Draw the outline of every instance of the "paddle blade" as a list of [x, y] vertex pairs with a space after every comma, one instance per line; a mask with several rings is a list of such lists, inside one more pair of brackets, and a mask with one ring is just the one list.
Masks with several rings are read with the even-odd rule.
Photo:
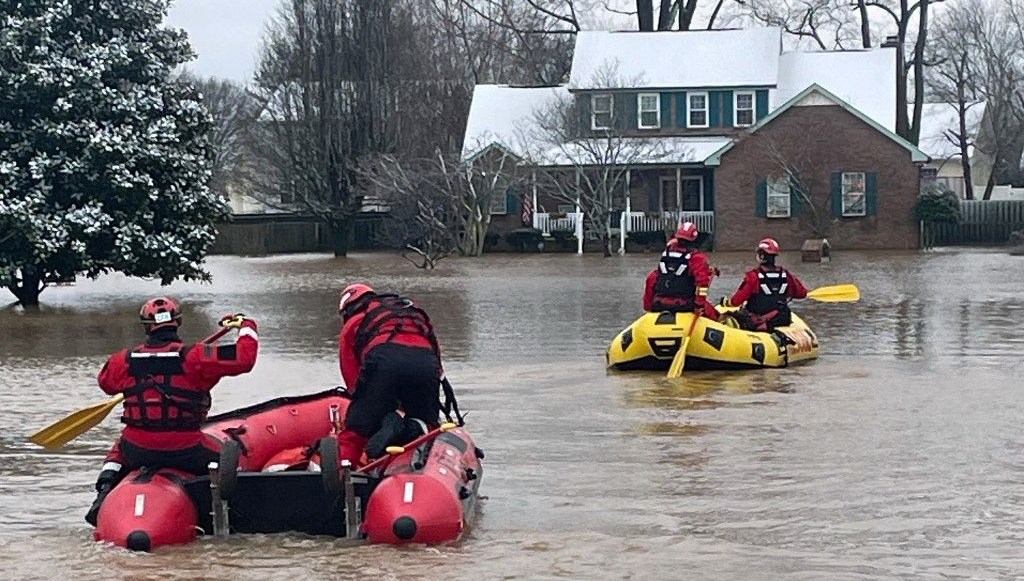
[[859, 288], [852, 284], [841, 284], [836, 285], [821, 287], [808, 292], [807, 298], [823, 302], [854, 302], [860, 299]]
[[667, 378], [676, 378], [681, 377], [685, 364], [687, 347], [690, 339], [688, 334], [683, 340], [676, 354], [675, 355], [666, 375]]
[[77, 411], [32, 435], [29, 439], [31, 442], [48, 449], [60, 448], [72, 440], [99, 424], [123, 399], [123, 394], [119, 394], [105, 402]]

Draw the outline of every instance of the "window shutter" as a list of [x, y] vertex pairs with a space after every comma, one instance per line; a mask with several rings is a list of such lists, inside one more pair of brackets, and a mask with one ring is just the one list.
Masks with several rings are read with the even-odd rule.
[[510, 187], [505, 190], [507, 214], [512, 215], [518, 213], [520, 209], [519, 204], [519, 197], [514, 189]]
[[842, 172], [834, 172], [831, 174], [830, 183], [831, 212], [834, 217], [842, 217]]
[[720, 108], [721, 92], [715, 91], [711, 91], [707, 93], [708, 123], [710, 127], [717, 127], [721, 126], [721, 113]]
[[687, 96], [686, 92], [675, 92], [676, 106], [676, 127], [681, 128], [685, 128], [687, 125]]
[[875, 173], [869, 172], [865, 174], [865, 211], [866, 215], [877, 215], [877, 174]]
[[576, 101], [579, 117], [579, 128], [582, 132], [587, 133], [592, 131], [592, 119], [593, 95], [578, 96]]
[[734, 110], [734, 95], [733, 91], [724, 91], [721, 93], [722, 113], [722, 127], [733, 127]]
[[767, 180], [762, 179], [758, 181], [755, 193], [755, 216], [763, 218], [767, 216]]
[[756, 117], [755, 121], [758, 121], [768, 115], [768, 90], [757, 90], [756, 93], [756, 111], [755, 109]]
[[612, 126], [621, 129], [636, 129], [638, 125], [638, 101], [636, 93], [616, 93], [614, 96], [614, 104], [615, 118]]
[[671, 126], [671, 93], [660, 93], [660, 124], [663, 129]]
[[791, 216], [798, 216], [801, 214], [803, 207], [803, 199], [800, 193], [801, 191], [799, 185], [800, 180], [795, 177], [791, 177], [789, 185], [790, 187], [790, 204]]

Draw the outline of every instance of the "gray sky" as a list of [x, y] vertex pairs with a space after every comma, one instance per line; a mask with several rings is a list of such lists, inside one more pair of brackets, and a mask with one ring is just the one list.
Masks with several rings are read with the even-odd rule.
[[232, 78], [241, 81], [249, 80], [253, 71], [258, 44], [266, 22], [276, 9], [281, 0], [176, 0], [169, 10], [168, 24], [185, 29], [188, 33], [194, 49], [199, 57], [187, 67], [200, 75]]

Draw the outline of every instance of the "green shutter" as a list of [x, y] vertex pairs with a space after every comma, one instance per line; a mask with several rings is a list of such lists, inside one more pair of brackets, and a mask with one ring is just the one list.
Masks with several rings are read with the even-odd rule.
[[865, 211], [866, 215], [877, 215], [877, 174], [869, 172], [865, 174], [866, 181], [865, 184]]
[[637, 129], [638, 123], [638, 116], [637, 93], [616, 93], [614, 107], [616, 119], [613, 124], [616, 128], [625, 129]]
[[755, 99], [756, 103], [756, 107], [755, 111], [756, 117], [755, 121], [758, 121], [768, 115], [768, 90], [757, 90]]
[[586, 132], [592, 131], [592, 120], [591, 116], [593, 95], [581, 95], [576, 98], [576, 103], [579, 116], [579, 127], [581, 131]]
[[722, 127], [733, 127], [734, 111], [734, 100], [733, 91], [722, 91], [721, 95]]
[[705, 211], [714, 211], [714, 174], [709, 171], [704, 174], [704, 205]]
[[661, 127], [666, 128], [671, 126], [671, 105], [672, 107], [671, 93], [660, 93], [660, 113]]
[[717, 127], [721, 126], [721, 115], [720, 98], [721, 92], [717, 91], [711, 91], [707, 93], [708, 119], [710, 127]]
[[842, 172], [832, 172], [830, 180], [830, 188], [831, 212], [834, 217], [842, 217]]
[[755, 216], [763, 218], [767, 216], [767, 181], [763, 179], [758, 181], [755, 191]]
[[803, 207], [803, 199], [800, 194], [799, 180], [795, 177], [791, 177], [790, 182], [790, 196], [791, 216], [798, 216], [801, 214]]
[[675, 126], [679, 128], [685, 128], [687, 123], [687, 96], [686, 92], [675, 92], [676, 108], [676, 121]]
[[510, 187], [506, 189], [506, 197], [507, 213], [510, 215], [518, 214], [519, 210], [519, 197], [514, 188]]

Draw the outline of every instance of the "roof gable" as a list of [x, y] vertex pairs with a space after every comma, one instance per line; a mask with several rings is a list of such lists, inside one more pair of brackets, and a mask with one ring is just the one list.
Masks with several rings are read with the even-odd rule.
[[[926, 163], [931, 159], [918, 148], [903, 138], [890, 131], [863, 113], [817, 84], [813, 84], [770, 113], [770, 114], [746, 131], [746, 133], [753, 133], [770, 123], [792, 107], [804, 102], [808, 104], [833, 104], [841, 107], [908, 151], [913, 162]], [[709, 166], [720, 166], [722, 156], [736, 145], [734, 140], [707, 158], [705, 164]]]
[[893, 47], [861, 50], [793, 52], [783, 53], [779, 58], [778, 86], [773, 105], [784, 103], [811, 85], [816, 84], [843, 100], [890, 131], [895, 131], [896, 105], [896, 52]]
[[608, 88], [605, 78], [609, 69], [617, 69], [617, 73], [630, 80], [628, 88], [650, 89], [659, 88], [686, 88], [775, 86], [777, 81], [781, 40], [781, 28], [756, 28], [739, 30], [633, 32], [581, 31], [577, 36], [569, 83], [569, 90], [582, 90]]

